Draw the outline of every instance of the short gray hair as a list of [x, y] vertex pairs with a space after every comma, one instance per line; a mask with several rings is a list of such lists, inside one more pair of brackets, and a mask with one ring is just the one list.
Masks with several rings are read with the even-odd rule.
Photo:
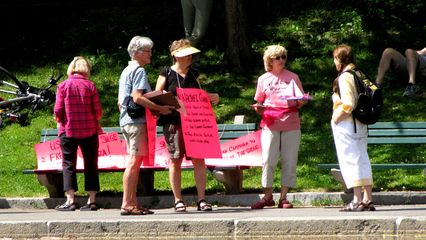
[[133, 56], [135, 52], [141, 49], [152, 49], [152, 48], [154, 44], [152, 40], [150, 38], [141, 36], [136, 36], [132, 38], [128, 46], [127, 50], [129, 54], [130, 58], [134, 59], [133, 58]]

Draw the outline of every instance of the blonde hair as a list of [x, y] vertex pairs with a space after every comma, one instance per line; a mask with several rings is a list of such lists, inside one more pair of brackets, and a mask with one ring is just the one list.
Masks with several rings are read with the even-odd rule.
[[287, 56], [287, 51], [284, 46], [278, 45], [271, 45], [266, 47], [264, 53], [263, 58], [265, 71], [271, 71], [272, 69], [272, 63], [271, 63], [273, 59], [279, 56]]
[[173, 56], [176, 51], [184, 48], [191, 47], [191, 42], [187, 39], [179, 39], [181, 40], [177, 40], [173, 41], [169, 48], [169, 50], [172, 56]]
[[91, 72], [92, 66], [90, 62], [85, 58], [81, 56], [76, 56], [71, 62], [68, 67], [67, 73], [68, 75], [69, 76], [76, 73], [84, 75], [87, 77], [89, 77]]

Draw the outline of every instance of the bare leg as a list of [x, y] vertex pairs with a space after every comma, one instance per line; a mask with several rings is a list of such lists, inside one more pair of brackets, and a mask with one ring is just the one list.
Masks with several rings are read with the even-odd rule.
[[273, 197], [273, 192], [272, 188], [264, 188], [264, 198], [268, 200], [272, 199]]
[[287, 193], [289, 192], [289, 188], [284, 186], [282, 186], [281, 189], [280, 195], [280, 199], [287, 199]]
[[75, 201], [75, 193], [74, 189], [69, 189], [71, 190], [68, 190], [65, 192], [67, 200], [66, 203], [69, 204], [69, 205], [74, 203]]
[[415, 50], [409, 49], [408, 48], [405, 52], [405, 54], [407, 61], [407, 68], [409, 76], [409, 83], [414, 84], [415, 84], [416, 72], [417, 65], [418, 61], [418, 54]]
[[176, 202], [182, 200], [181, 189], [181, 167], [182, 159], [171, 159], [169, 163], [169, 181], [174, 195], [175, 201]]
[[193, 159], [192, 161], [194, 168], [194, 174], [195, 182], [197, 190], [198, 201], [205, 199], [206, 178], [206, 171], [205, 160], [203, 159]]
[[123, 175], [123, 195], [122, 208], [137, 206], [137, 197], [136, 199], [137, 184], [140, 170], [140, 166], [142, 162], [143, 156], [136, 156], [132, 155]]
[[393, 48], [386, 48], [383, 52], [382, 56], [380, 60], [377, 72], [376, 81], [377, 84], [381, 85], [383, 84], [383, 80], [385, 73], [389, 70], [392, 61], [399, 61], [399, 59], [404, 58], [404, 56]]
[[365, 203], [369, 203], [367, 202], [372, 201], [372, 186], [370, 185], [366, 186], [364, 186], [364, 191], [363, 202]]
[[354, 203], [359, 203], [361, 202], [362, 188], [363, 187], [354, 187], [353, 190], [354, 193], [353, 200]]
[[97, 202], [96, 201], [96, 195], [97, 191], [89, 191], [89, 197], [87, 203], [88, 204]]

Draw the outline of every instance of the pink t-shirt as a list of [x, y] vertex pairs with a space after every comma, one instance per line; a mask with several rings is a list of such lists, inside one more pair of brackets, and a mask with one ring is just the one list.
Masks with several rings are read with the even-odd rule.
[[[303, 93], [303, 89], [300, 81], [298, 75], [284, 68], [278, 75], [275, 75], [270, 72], [266, 72], [258, 78], [257, 89], [254, 98], [257, 102], [262, 104], [266, 106], [270, 106], [281, 107], [288, 109], [294, 109], [296, 106], [296, 101], [289, 100], [283, 100], [282, 97], [284, 97], [287, 88], [293, 79], [295, 83]], [[291, 110], [282, 114], [278, 117], [274, 119], [273, 123], [269, 125], [265, 125], [264, 128], [276, 131], [288, 131], [300, 129], [300, 120], [298, 112]], [[265, 119], [265, 116], [262, 117]]]

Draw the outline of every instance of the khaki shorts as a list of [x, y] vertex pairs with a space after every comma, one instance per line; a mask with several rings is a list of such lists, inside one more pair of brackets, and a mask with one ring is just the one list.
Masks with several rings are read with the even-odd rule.
[[128, 124], [121, 128], [122, 132], [127, 144], [127, 153], [134, 156], [146, 156], [148, 153], [148, 146], [147, 131], [146, 124]]

